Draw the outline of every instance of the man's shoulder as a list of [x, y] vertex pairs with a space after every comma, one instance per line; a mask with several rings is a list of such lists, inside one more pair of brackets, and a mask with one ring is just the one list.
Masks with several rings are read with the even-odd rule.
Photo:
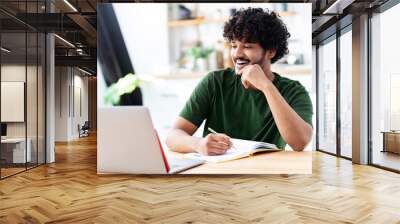
[[275, 73], [275, 74], [278, 78], [276, 85], [281, 88], [288, 88], [292, 89], [305, 90], [305, 88], [299, 81], [290, 79], [291, 78], [284, 77], [280, 75]]
[[281, 94], [289, 104], [290, 105], [301, 103], [304, 103], [309, 106], [312, 107], [311, 99], [308, 91], [307, 90], [299, 81], [290, 79], [290, 78], [279, 76], [279, 80], [277, 85], [276, 83], [276, 85], [278, 89]]

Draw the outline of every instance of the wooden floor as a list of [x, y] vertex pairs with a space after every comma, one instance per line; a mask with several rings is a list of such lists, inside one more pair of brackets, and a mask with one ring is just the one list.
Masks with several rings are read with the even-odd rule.
[[373, 156], [373, 163], [379, 165], [387, 167], [398, 170], [400, 170], [400, 154], [398, 154], [390, 152], [382, 152], [378, 150], [375, 150]]
[[313, 175], [270, 175], [190, 176], [96, 176], [96, 138], [91, 137], [67, 144], [56, 144], [56, 163], [39, 167], [0, 181], [0, 223], [185, 223], [363, 223], [400, 223], [400, 175], [369, 166], [352, 165], [351, 162], [318, 152], [313, 155]]
[[26, 170], [25, 166], [24, 168], [1, 168], [1, 176], [2, 178], [18, 173]]
[[27, 165], [26, 169], [24, 164], [22, 165], [17, 165], [20, 167], [13, 167], [1, 168], [1, 178], [5, 178], [9, 176], [14, 175], [18, 173], [26, 171], [28, 169], [32, 169], [38, 166], [36, 165], [38, 164], [27, 164]]

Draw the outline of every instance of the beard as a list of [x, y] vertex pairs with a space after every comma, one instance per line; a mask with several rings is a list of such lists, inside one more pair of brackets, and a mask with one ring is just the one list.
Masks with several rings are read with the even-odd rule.
[[264, 67], [266, 59], [267, 59], [267, 51], [264, 49], [263, 48], [260, 58], [257, 60], [252, 60], [246, 57], [236, 57], [232, 56], [232, 60], [234, 64], [235, 72], [236, 75], [240, 75], [242, 74], [238, 72], [245, 67], [249, 65], [257, 64], [262, 68]]
[[242, 58], [233, 58], [233, 61], [235, 70], [235, 74], [237, 75], [241, 75], [241, 73], [239, 73], [239, 71], [249, 65], [252, 65], [257, 64], [261, 66], [259, 67], [263, 67], [264, 65], [264, 61], [265, 60], [261, 59], [257, 61], [251, 61], [250, 59]]

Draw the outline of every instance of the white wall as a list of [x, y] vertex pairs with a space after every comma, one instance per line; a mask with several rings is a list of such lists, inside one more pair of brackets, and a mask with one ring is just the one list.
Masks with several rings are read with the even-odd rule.
[[[11, 64], [7, 64], [9, 65], [2, 65], [1, 68], [1, 81], [12, 81], [25, 82], [26, 69], [25, 65]], [[7, 123], [7, 136], [10, 137], [25, 137], [25, 123], [23, 122], [10, 122], [12, 123]], [[32, 72], [33, 67], [28, 65], [27, 69], [29, 74], [31, 70]], [[2, 108], [3, 111], [7, 108]]]
[[[88, 119], [88, 78], [84, 76], [79, 70], [69, 67], [56, 67], [55, 100], [55, 141], [67, 141], [79, 138], [78, 137], [78, 124], [83, 125]], [[82, 113], [80, 113], [80, 104], [81, 106]]]
[[24, 117], [25, 87], [25, 82], [6, 82], [2, 81], [1, 84], [1, 122], [24, 122]]
[[68, 111], [68, 102], [69, 98], [68, 93], [69, 78], [68, 73], [68, 67], [56, 67], [55, 70], [55, 127], [55, 141], [68, 141], [68, 127], [67, 123]]
[[[25, 82], [25, 76], [26, 72], [25, 69], [26, 69], [25, 65], [11, 64], [1, 65], [1, 75], [2, 81], [21, 81]], [[30, 66], [28, 66], [28, 70], [32, 69], [32, 67]]]
[[73, 138], [77, 138], [79, 137], [78, 128], [78, 123], [81, 127], [83, 125], [85, 121], [88, 121], [88, 79], [87, 77], [83, 77], [79, 75], [76, 75], [76, 71], [75, 70], [74, 81], [74, 91], [73, 93], [74, 105], [71, 122], [71, 130], [70, 134]]
[[168, 69], [169, 65], [168, 48], [167, 10], [167, 4], [137, 3], [134, 4], [124, 3], [113, 4], [113, 5], [124, 39], [126, 46], [136, 73], [139, 74], [151, 74], [163, 72]]

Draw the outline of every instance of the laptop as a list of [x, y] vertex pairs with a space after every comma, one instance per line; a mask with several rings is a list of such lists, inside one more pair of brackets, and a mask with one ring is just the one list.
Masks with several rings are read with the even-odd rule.
[[143, 106], [121, 106], [117, 107], [98, 108], [97, 150], [97, 172], [100, 174], [110, 173], [137, 174], [174, 174], [203, 164], [205, 160], [179, 159], [168, 159], [165, 154], [158, 136], [153, 126], [148, 108]]

